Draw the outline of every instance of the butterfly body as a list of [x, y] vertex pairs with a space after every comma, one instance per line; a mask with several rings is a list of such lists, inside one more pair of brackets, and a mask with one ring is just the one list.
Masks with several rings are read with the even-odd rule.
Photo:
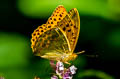
[[34, 31], [32, 34], [32, 36], [31, 43], [32, 41], [31, 47], [35, 55], [44, 58], [51, 60], [66, 62], [67, 62], [76, 58], [78, 56], [74, 53], [73, 52], [74, 50], [79, 36], [80, 24], [80, 20], [78, 11], [75, 8], [70, 10], [68, 14], [64, 7], [60, 5], [61, 6], [58, 6], [46, 23], [47, 24], [44, 24], [40, 26], [36, 29]]
[[49, 52], [45, 55], [41, 56], [43, 58], [52, 60], [57, 61], [55, 60], [60, 61], [61, 61], [65, 63], [66, 63], [71, 60], [74, 60], [77, 56], [77, 54], [70, 52], [67, 53], [63, 52], [65, 54], [59, 54], [57, 51], [54, 55], [53, 52]]

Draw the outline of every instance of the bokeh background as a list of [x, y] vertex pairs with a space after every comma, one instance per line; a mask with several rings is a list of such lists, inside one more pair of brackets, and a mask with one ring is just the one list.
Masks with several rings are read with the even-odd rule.
[[3, 77], [6, 79], [32, 79], [36, 76], [40, 77], [42, 79], [50, 79], [50, 75], [51, 76], [53, 71], [49, 64], [49, 61], [45, 59], [41, 59], [40, 57], [35, 57], [32, 53], [30, 46], [31, 33], [40, 25], [46, 22], [48, 18], [52, 13], [57, 6], [60, 5], [64, 5], [64, 6], [67, 10], [68, 11], [73, 8], [77, 8], [80, 14], [81, 22], [81, 27], [79, 39], [76, 47], [75, 52], [79, 52], [79, 51], [83, 50], [87, 51], [83, 54], [78, 56], [78, 57], [73, 63], [78, 69], [77, 73], [74, 77], [74, 79], [119, 79], [119, 70], [120, 64], [119, 66], [120, 56], [120, 0], [0, 0], [0, 78]]

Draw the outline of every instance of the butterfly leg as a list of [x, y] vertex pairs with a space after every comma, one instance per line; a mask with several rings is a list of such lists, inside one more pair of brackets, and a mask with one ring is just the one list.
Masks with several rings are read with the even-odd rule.
[[66, 64], [71, 65], [71, 63], [67, 62], [63, 62]]

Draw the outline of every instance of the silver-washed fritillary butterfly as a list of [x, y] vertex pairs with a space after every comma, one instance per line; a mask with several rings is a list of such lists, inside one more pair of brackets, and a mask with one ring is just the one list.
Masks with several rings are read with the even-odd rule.
[[39, 57], [45, 58], [50, 60], [54, 60], [58, 61], [58, 60], [63, 62], [67, 62], [76, 58], [78, 56], [74, 53], [73, 52], [74, 50], [79, 36], [80, 26], [80, 21], [79, 14], [76, 8], [71, 9], [67, 14], [67, 12], [65, 8], [61, 5], [57, 7], [51, 16], [46, 23], [47, 24], [44, 24], [40, 26], [36, 29], [34, 31], [32, 34], [32, 36], [31, 43], [32, 41], [31, 47], [33, 51], [36, 56], [41, 56]]

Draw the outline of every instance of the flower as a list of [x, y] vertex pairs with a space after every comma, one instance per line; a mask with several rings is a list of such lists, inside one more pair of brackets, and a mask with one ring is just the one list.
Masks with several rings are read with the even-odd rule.
[[72, 76], [69, 71], [66, 71], [64, 74], [63, 79], [72, 79]]
[[64, 72], [64, 64], [62, 62], [58, 61], [56, 65], [56, 74], [59, 74], [57, 75], [62, 76]]
[[0, 76], [0, 79], [6, 79], [4, 77]]
[[58, 79], [58, 77], [54, 75], [50, 78], [53, 79]]
[[70, 69], [71, 74], [75, 74], [77, 69], [73, 64], [69, 69]]
[[[56, 63], [56, 68], [55, 71], [56, 71], [56, 75], [54, 75], [51, 77], [51, 79], [58, 79], [58, 77], [59, 77], [60, 79], [72, 79], [73, 76], [76, 72], [77, 69], [74, 65], [70, 66], [68, 69], [67, 68], [64, 68], [64, 64], [61, 61], [59, 61]], [[51, 66], [53, 66], [53, 64]], [[58, 75], [56, 76], [56, 75]], [[57, 76], [59, 76], [57, 77]]]

